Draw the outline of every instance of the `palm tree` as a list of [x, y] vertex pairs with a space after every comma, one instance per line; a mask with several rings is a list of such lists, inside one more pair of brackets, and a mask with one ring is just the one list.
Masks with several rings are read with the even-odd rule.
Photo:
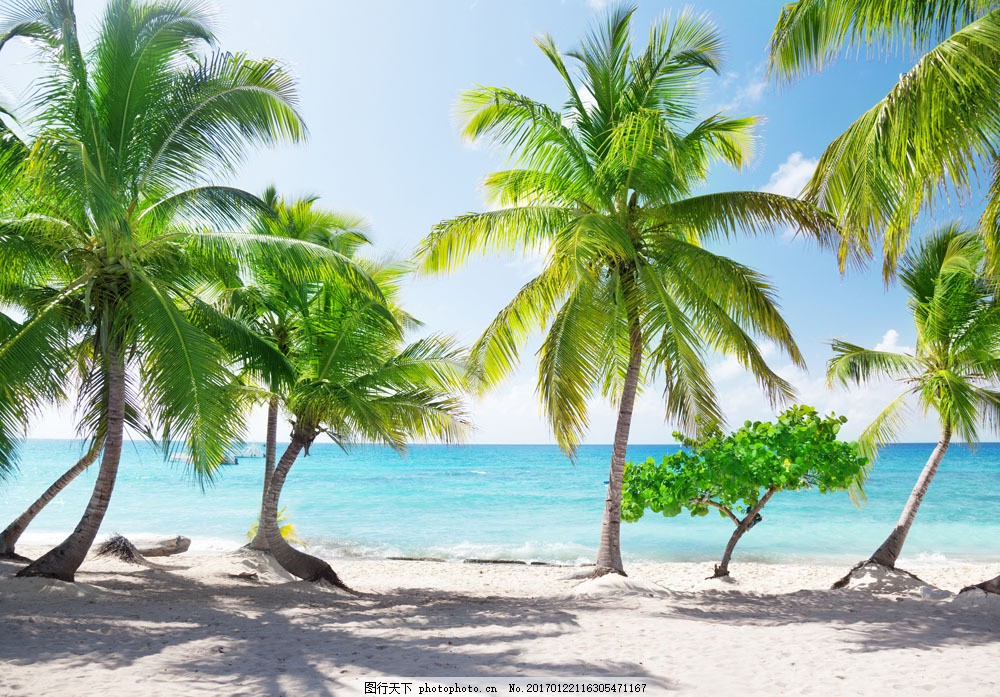
[[[386, 444], [399, 451], [413, 438], [456, 441], [468, 427], [460, 395], [464, 385], [466, 367], [462, 354], [448, 340], [433, 335], [403, 346], [402, 327], [412, 321], [389, 303], [360, 294], [346, 284], [328, 284], [301, 288], [293, 297], [306, 301], [296, 309], [287, 347], [296, 372], [294, 383], [282, 397], [292, 422], [291, 441], [279, 460], [265, 492], [261, 519], [270, 553], [287, 572], [309, 581], [326, 581], [349, 591], [327, 562], [292, 547], [280, 534], [278, 515], [281, 490], [296, 459], [323, 432], [344, 449], [360, 441]], [[392, 281], [399, 273], [391, 267], [372, 271], [388, 299], [396, 294]]]
[[950, 185], [967, 192], [980, 175], [993, 170], [993, 183], [981, 227], [993, 276], [1000, 272], [1000, 232], [997, 215], [1000, 203], [1000, 2], [994, 0], [798, 0], [784, 6], [770, 41], [770, 70], [788, 81], [807, 71], [821, 69], [840, 53], [852, 52], [866, 46], [889, 55], [903, 48], [921, 56], [883, 99], [869, 109], [827, 148], [804, 192], [806, 198], [835, 213], [844, 222], [845, 238], [870, 255], [875, 241], [883, 236], [884, 274], [887, 280], [893, 275], [916, 215]]
[[990, 286], [982, 280], [983, 246], [980, 236], [951, 226], [931, 234], [916, 250], [905, 255], [900, 266], [900, 281], [908, 293], [917, 333], [915, 354], [870, 350], [839, 340], [833, 341], [834, 358], [829, 361], [827, 374], [830, 384], [859, 385], [887, 378], [898, 380], [907, 386], [904, 392], [890, 403], [862, 433], [858, 443], [874, 458], [878, 447], [892, 441], [904, 423], [908, 398], [914, 397], [923, 412], [934, 412], [941, 427], [941, 436], [920, 475], [894, 529], [869, 560], [894, 568], [920, 505], [955, 434], [972, 444], [978, 441], [979, 426], [984, 419], [994, 429], [1000, 422], [1000, 392], [995, 388], [1000, 377], [1000, 307]]
[[[753, 336], [771, 340], [801, 366], [803, 359], [776, 305], [773, 289], [759, 273], [701, 246], [742, 231], [770, 232], [791, 226], [826, 244], [835, 232], [829, 216], [798, 200], [768, 193], [747, 191], [692, 195], [716, 160], [741, 168], [751, 156], [755, 119], [716, 114], [697, 120], [697, 99], [705, 71], [718, 71], [721, 41], [714, 27], [704, 18], [682, 14], [672, 21], [666, 16], [651, 27], [647, 48], [633, 54], [630, 33], [633, 8], [611, 10], [576, 51], [563, 55], [548, 35], [535, 40], [567, 89], [567, 102], [557, 109], [505, 88], [481, 87], [465, 92], [458, 103], [466, 139], [489, 138], [511, 151], [516, 167], [489, 175], [484, 185], [498, 210], [467, 214], [438, 224], [417, 250], [421, 270], [434, 273], [460, 266], [472, 253], [547, 248], [545, 269], [524, 286], [492, 322], [471, 350], [476, 376], [485, 390], [511, 371], [530, 332], [548, 329], [539, 354], [538, 388], [545, 413], [560, 446], [572, 456], [588, 426], [588, 403], [597, 392], [617, 406], [618, 412], [596, 573], [624, 573], [619, 542], [622, 472], [635, 397], [654, 378], [665, 380], [666, 415], [689, 428], [723, 420], [706, 361], [709, 349], [734, 356], [753, 373], [772, 402], [790, 397], [793, 388], [767, 366]], [[571, 74], [566, 57], [577, 63], [579, 83]]]
[[[256, 234], [271, 235], [308, 242], [353, 258], [359, 246], [368, 245], [367, 222], [358, 216], [321, 209], [315, 206], [318, 197], [310, 196], [287, 202], [278, 196], [274, 187], [269, 187], [261, 197], [268, 210], [259, 216], [255, 228]], [[226, 303], [229, 312], [247, 319], [252, 330], [273, 342], [278, 351], [286, 356], [291, 350], [290, 344], [298, 317], [298, 310], [308, 305], [308, 296], [313, 286], [298, 283], [276, 270], [258, 267], [254, 272], [251, 282], [228, 292]], [[263, 521], [265, 495], [275, 467], [277, 432], [281, 398], [292, 384], [282, 380], [288, 374], [281, 372], [267, 376], [267, 416], [264, 479], [260, 514]], [[267, 551], [268, 547], [263, 525], [258, 525], [248, 548]]]
[[250, 333], [215, 312], [199, 297], [199, 291], [236, 260], [244, 264], [256, 254], [291, 273], [321, 259], [346, 269], [347, 261], [314, 246], [245, 234], [212, 232], [261, 207], [258, 198], [240, 190], [206, 183], [211, 174], [230, 171], [251, 146], [303, 138], [304, 128], [296, 111], [294, 82], [276, 62], [202, 50], [215, 44], [211, 26], [202, 4], [114, 0], [108, 4], [94, 45], [86, 53], [80, 45], [72, 0], [25, 0], [0, 4], [0, 46], [15, 37], [27, 37], [38, 48], [47, 75], [39, 80], [28, 123], [32, 148], [16, 188], [5, 191], [0, 227], [5, 254], [43, 260], [48, 270], [44, 284], [24, 290], [27, 318], [0, 347], [0, 437], [13, 440], [18, 394], [55, 396], [77, 389], [80, 434], [91, 444], [103, 443], [100, 468], [92, 495], [79, 525], [65, 541], [19, 573], [72, 580], [96, 535], [113, 490], [126, 428], [155, 435], [166, 451], [186, 447], [197, 472], [209, 476], [241, 429], [242, 415], [235, 406], [232, 354], [200, 326], [209, 320], [232, 327], [227, 341], [251, 351], [268, 350]]

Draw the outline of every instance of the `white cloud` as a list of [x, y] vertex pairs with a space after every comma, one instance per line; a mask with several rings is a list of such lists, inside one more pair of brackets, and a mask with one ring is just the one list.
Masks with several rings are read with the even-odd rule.
[[797, 197], [812, 176], [818, 164], [818, 160], [807, 158], [800, 152], [796, 151], [791, 154], [771, 175], [767, 184], [763, 187], [762, 191], [793, 197]]
[[884, 351], [911, 354], [915, 352], [913, 347], [898, 345], [899, 333], [894, 329], [889, 329], [883, 336], [881, 341], [873, 349], [877, 351]]
[[760, 100], [763, 96], [766, 90], [768, 83], [766, 80], [760, 79], [751, 82], [738, 93], [737, 98], [742, 103], [754, 103]]
[[[719, 111], [730, 111], [753, 104], [758, 103], [766, 94], [769, 83], [765, 74], [766, 63], [761, 63], [754, 68], [748, 77], [746, 83], [725, 103], [719, 107]], [[725, 90], [739, 78], [740, 74], [736, 72], [727, 72], [722, 78], [720, 89]]]
[[602, 10], [607, 7], [611, 0], [587, 0], [587, 5], [591, 8], [595, 10]]

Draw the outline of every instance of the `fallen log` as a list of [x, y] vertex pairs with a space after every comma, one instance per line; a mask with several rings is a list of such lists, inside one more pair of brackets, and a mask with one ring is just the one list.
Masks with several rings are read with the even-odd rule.
[[137, 551], [145, 557], [158, 557], [169, 556], [186, 552], [189, 548], [191, 543], [191, 539], [181, 536], [163, 540], [154, 543], [149, 546], [141, 547], [137, 547]]

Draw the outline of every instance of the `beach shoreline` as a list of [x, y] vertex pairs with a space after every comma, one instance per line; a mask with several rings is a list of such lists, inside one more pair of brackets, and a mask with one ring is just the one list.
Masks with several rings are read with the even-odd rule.
[[906, 693], [988, 695], [1000, 689], [1000, 602], [954, 602], [952, 592], [1000, 573], [1000, 564], [929, 564], [908, 569], [943, 591], [876, 594], [857, 590], [830, 591], [828, 586], [850, 567], [783, 564], [733, 564], [734, 583], [706, 579], [711, 563], [629, 564], [629, 576], [581, 582], [581, 567], [359, 559], [331, 559], [342, 579], [367, 595], [357, 598], [292, 579], [256, 556], [237, 551], [224, 555], [183, 555], [155, 560], [155, 569], [89, 556], [74, 584], [10, 577], [18, 565], [2, 563], [0, 652], [8, 669], [0, 673], [0, 695], [61, 694], [66, 684], [85, 694], [124, 695], [209, 695], [345, 694], [360, 677], [470, 676], [635, 677], [666, 693], [823, 694]]

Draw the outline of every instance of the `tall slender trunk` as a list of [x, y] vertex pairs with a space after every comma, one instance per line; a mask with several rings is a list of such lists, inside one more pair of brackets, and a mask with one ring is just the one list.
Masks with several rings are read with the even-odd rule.
[[276, 467], [265, 495], [261, 526], [264, 530], [269, 550], [276, 561], [287, 571], [297, 577], [310, 582], [324, 581], [353, 594], [358, 594], [342, 582], [329, 564], [318, 558], [291, 547], [282, 537], [277, 521], [278, 504], [282, 487], [291, 468], [301, 450], [312, 441], [297, 429], [293, 431], [292, 438]]
[[951, 434], [951, 426], [945, 426], [941, 437], [921, 473], [894, 529], [869, 560], [893, 568], [899, 556], [908, 533], [917, 513], [918, 509], [943, 458], [950, 442]]
[[4, 558], [28, 561], [16, 553], [15, 548], [18, 541], [25, 530], [39, 513], [66, 487], [95, 461], [103, 443], [95, 441], [84, 455], [68, 470], [46, 489], [44, 493], [0, 533], [0, 558]]
[[264, 531], [265, 509], [267, 494], [275, 468], [277, 427], [279, 414], [279, 401], [276, 395], [270, 398], [268, 406], [263, 487], [260, 513], [258, 523], [257, 531], [253, 539], [247, 546], [251, 549], [262, 551], [268, 550], [268, 544]]
[[107, 509], [115, 483], [122, 450], [124, 428], [125, 376], [124, 358], [119, 347], [114, 347], [107, 350], [107, 387], [108, 395], [107, 428], [101, 464], [92, 495], [83, 515], [75, 530], [60, 544], [20, 571], [17, 576], [40, 576], [72, 582], [78, 569], [83, 562], [97, 534]]
[[730, 538], [721, 560], [720, 564], [716, 565], [712, 578], [720, 578], [729, 576], [729, 571], [728, 566], [731, 560], [735, 547], [741, 538], [752, 526], [756, 517], [776, 491], [774, 488], [769, 488], [754, 507], [745, 516], [739, 523]]
[[642, 357], [642, 343], [641, 334], [636, 322], [630, 322], [630, 357], [618, 413], [601, 534], [595, 569], [592, 576], [596, 577], [611, 573], [615, 573], [625, 576], [620, 547], [621, 505], [624, 464]]

